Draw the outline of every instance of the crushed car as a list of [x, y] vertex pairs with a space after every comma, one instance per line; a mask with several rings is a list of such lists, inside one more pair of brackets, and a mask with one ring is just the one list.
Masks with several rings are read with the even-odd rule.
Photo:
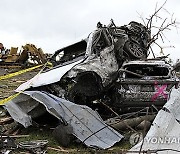
[[[147, 58], [148, 54], [148, 41], [150, 38], [150, 32], [146, 27], [139, 23], [135, 22], [131, 22], [127, 25], [119, 27], [116, 26], [112, 20], [109, 26], [104, 26], [100, 23], [97, 24], [97, 29], [88, 36], [88, 38], [84, 39], [69, 46], [63, 48], [55, 52], [55, 53], [50, 60], [54, 65], [53, 70], [46, 70], [41, 74], [56, 72], [58, 78], [49, 79], [49, 81], [31, 80], [31, 87], [37, 87], [41, 88], [46, 91], [54, 94], [60, 97], [64, 97], [69, 100], [74, 102], [83, 104], [87, 104], [88, 100], [92, 101], [92, 99], [98, 98], [104, 91], [104, 90], [109, 88], [113, 82], [117, 79], [118, 75], [118, 70], [121, 68], [122, 64], [125, 60]], [[29, 88], [23, 85], [17, 89], [22, 90]], [[59, 74], [58, 76], [57, 70], [64, 72], [62, 76]], [[62, 92], [64, 89], [64, 93]]]
[[152, 105], [152, 104], [161, 106], [166, 102], [168, 93], [173, 86], [177, 84], [178, 80], [175, 75], [174, 71], [171, 66], [167, 64], [162, 60], [147, 60], [148, 55], [149, 43], [151, 36], [151, 31], [141, 24], [133, 21], [126, 25], [118, 27], [114, 24], [113, 19], [108, 26], [101, 25], [100, 21], [97, 25], [97, 29], [86, 38], [59, 50], [48, 60], [53, 64], [54, 68], [46, 68], [30, 80], [20, 86], [15, 90], [20, 94], [16, 97], [4, 105], [14, 119], [26, 127], [32, 125], [32, 120], [48, 112], [55, 117], [65, 126], [70, 125], [70, 132], [88, 146], [96, 146], [105, 149], [110, 147], [115, 143], [121, 140], [124, 137], [105, 123], [104, 120], [112, 116], [103, 104], [104, 103], [118, 113], [121, 113], [123, 109], [129, 110], [132, 107], [139, 107]]
[[114, 84], [114, 86], [110, 89], [111, 103], [111, 104], [115, 104], [116, 108], [118, 107], [123, 112], [131, 112], [129, 111], [135, 109], [139, 110], [140, 108], [154, 105], [158, 108], [161, 108], [167, 101], [169, 94], [173, 86], [177, 87], [179, 82], [179, 80], [176, 75], [175, 71], [174, 71], [172, 66], [166, 62], [166, 61], [159, 58], [160, 59], [139, 60], [124, 62], [120, 70], [119, 69], [119, 74], [118, 78]]

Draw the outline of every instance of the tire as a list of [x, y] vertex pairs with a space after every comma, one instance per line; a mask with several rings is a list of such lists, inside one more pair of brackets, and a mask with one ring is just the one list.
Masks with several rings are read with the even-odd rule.
[[82, 105], [88, 105], [92, 104], [90, 102], [97, 98], [100, 93], [101, 93], [102, 89], [101, 80], [100, 82], [100, 77], [94, 74], [95, 73], [89, 73], [87, 72], [78, 77], [78, 78], [77, 82], [73, 85], [71, 85], [71, 87], [68, 92], [68, 97], [67, 99], [75, 103]]
[[146, 57], [147, 59], [147, 54], [145, 50], [138, 44], [133, 42], [127, 41], [124, 46], [124, 50], [129, 53], [131, 57], [137, 59], [145, 58]]

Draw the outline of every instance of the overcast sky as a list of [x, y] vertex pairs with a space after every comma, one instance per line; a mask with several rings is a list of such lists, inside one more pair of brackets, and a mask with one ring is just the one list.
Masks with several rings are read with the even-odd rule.
[[[0, 42], [2, 42], [6, 48], [15, 47], [20, 47], [28, 43], [32, 43], [41, 48], [48, 53], [52, 53], [67, 44], [76, 40], [82, 36], [87, 36], [90, 32], [94, 30], [98, 21], [99, 21], [107, 26], [111, 18], [114, 19], [115, 24], [119, 26], [127, 24], [133, 20], [138, 22], [142, 22], [139, 13], [144, 19], [148, 17], [153, 13], [155, 9], [156, 3], [160, 6], [164, 3], [164, 0], [0, 0]], [[173, 46], [176, 48], [166, 48], [163, 53], [167, 54], [170, 53], [173, 60], [180, 58], [180, 46], [179, 42], [180, 38], [180, 33], [175, 28], [170, 31], [167, 31], [164, 33], [168, 40], [163, 44], [162, 42], [162, 46]], [[175, 18], [180, 22], [180, 0], [168, 0], [165, 6], [166, 10], [168, 10], [170, 14], [163, 10], [160, 12], [160, 16], [170, 18], [173, 13]], [[160, 51], [157, 47], [154, 52], [158, 55]]]

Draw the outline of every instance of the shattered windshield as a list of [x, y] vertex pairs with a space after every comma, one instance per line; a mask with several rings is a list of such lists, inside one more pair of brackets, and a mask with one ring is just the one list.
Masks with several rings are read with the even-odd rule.
[[[158, 77], [167, 77], [169, 74], [169, 69], [167, 67], [156, 65], [136, 65], [132, 64], [134, 65], [129, 65], [125, 67], [125, 69], [132, 72], [143, 76]], [[140, 77], [134, 74], [131, 74], [126, 72], [125, 75], [126, 78], [140, 78]]]
[[56, 51], [56, 52], [52, 58], [51, 61], [54, 65], [55, 66], [63, 63], [69, 61], [71, 61], [81, 56], [84, 56], [85, 54], [86, 49], [87, 45], [87, 42], [84, 40], [81, 41], [76, 43], [61, 49]]

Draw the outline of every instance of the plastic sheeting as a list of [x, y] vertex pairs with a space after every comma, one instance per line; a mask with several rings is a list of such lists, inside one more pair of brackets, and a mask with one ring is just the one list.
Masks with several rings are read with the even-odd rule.
[[[50, 94], [44, 92], [36, 91], [25, 91], [23, 95], [26, 94], [33, 98], [35, 100], [43, 104], [48, 112], [58, 118], [64, 120], [73, 127], [73, 134], [88, 146], [91, 147], [97, 147], [103, 149], [109, 148], [110, 147], [114, 145], [115, 143], [120, 141], [120, 140], [124, 137], [112, 128], [105, 124], [99, 115], [94, 111], [88, 107], [83, 105], [78, 105]], [[11, 116], [17, 121], [26, 127], [31, 124], [31, 117], [25, 112], [29, 110], [27, 109], [22, 109], [17, 100], [16, 98], [16, 102], [11, 101], [6, 104], [6, 107]], [[22, 95], [19, 95], [19, 101], [21, 96]]]
[[175, 154], [180, 153], [180, 88], [177, 89], [173, 88], [171, 92], [170, 97], [168, 101], [164, 106], [162, 110], [159, 111], [150, 129], [144, 139], [144, 141], [143, 146], [141, 141], [140, 143], [139, 143], [130, 149], [131, 153], [134, 151], [134, 153], [139, 151], [141, 147], [142, 146], [141, 152], [142, 151], [147, 151], [152, 152], [152, 149], [154, 153], [163, 154]]

